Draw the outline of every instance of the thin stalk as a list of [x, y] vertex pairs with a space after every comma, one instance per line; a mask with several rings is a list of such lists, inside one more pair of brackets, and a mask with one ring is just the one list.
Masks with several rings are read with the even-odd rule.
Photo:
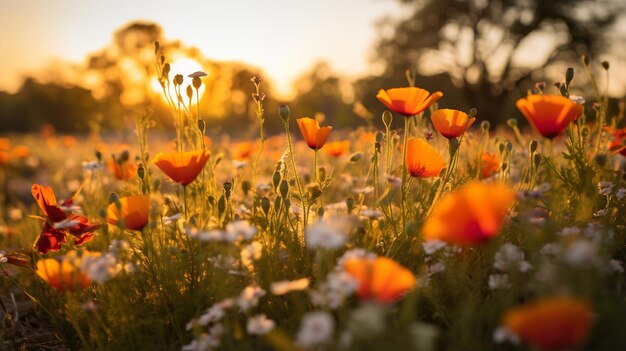
[[401, 220], [401, 232], [404, 233], [406, 222], [405, 201], [406, 203], [406, 192], [405, 185], [406, 187], [408, 173], [406, 167], [406, 159], [408, 138], [410, 125], [409, 122], [409, 117], [405, 116], [404, 120], [405, 124], [404, 135], [403, 147], [402, 164], [402, 174], [401, 197], [401, 213], [402, 211]]

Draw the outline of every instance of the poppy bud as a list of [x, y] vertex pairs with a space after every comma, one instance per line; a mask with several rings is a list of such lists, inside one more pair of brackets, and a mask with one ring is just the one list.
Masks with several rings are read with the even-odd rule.
[[102, 160], [102, 153], [100, 151], [96, 151], [95, 154], [95, 155], [99, 162], [103, 161]]
[[143, 180], [145, 175], [145, 170], [143, 166], [144, 165], [139, 165], [138, 169], [137, 170], [137, 174], [139, 177], [139, 178]]
[[189, 84], [186, 89], [186, 94], [189, 100], [191, 100], [193, 96], [193, 90], [191, 86]]
[[309, 198], [312, 202], [316, 200], [322, 193], [320, 187], [317, 183], [309, 183], [306, 187], [306, 189], [309, 194]]
[[354, 152], [350, 157], [350, 162], [356, 162], [361, 159], [362, 155], [362, 153], [360, 152]]
[[565, 79], [565, 85], [568, 86], [569, 86], [574, 76], [574, 68], [569, 67], [566, 72]]
[[541, 162], [541, 154], [538, 153], [534, 155], [534, 158], [535, 168], [538, 168]]
[[203, 119], [199, 119], [197, 122], [198, 128], [202, 133], [203, 134], [205, 133], [206, 123]]
[[323, 218], [325, 210], [324, 207], [319, 207], [317, 211], [318, 217], [319, 219]]
[[266, 216], [268, 215], [270, 208], [270, 202], [268, 198], [267, 197], [263, 197], [261, 200], [261, 207]]
[[193, 77], [192, 80], [192, 84], [195, 89], [199, 89], [202, 84], [202, 79], [201, 81], [200, 77]]
[[157, 40], [155, 40], [154, 43], [155, 55], [159, 53], [160, 49], [160, 42]]
[[388, 128], [390, 127], [393, 120], [393, 116], [391, 112], [387, 110], [383, 113], [382, 118], [383, 122], [386, 127]]
[[584, 65], [587, 66], [589, 65], [589, 59], [587, 55], [585, 54], [583, 54], [581, 58]]
[[182, 74], [176, 74], [174, 78], [174, 81], [175, 85], [182, 85], [184, 79]]
[[279, 211], [282, 202], [282, 198], [279, 196], [275, 198], [274, 205], [274, 210], [275, 212]]
[[246, 180], [242, 182], [242, 190], [245, 196], [246, 195], [251, 191], [252, 186], [251, 182]]
[[354, 207], [354, 205], [355, 203], [353, 198], [351, 197], [350, 197], [346, 199], [346, 204], [348, 213], [351, 213]]
[[378, 131], [377, 133], [376, 131], [375, 137], [375, 141], [379, 143], [381, 143], [383, 141], [384, 135], [382, 132]]
[[476, 108], [471, 108], [469, 112], [469, 117], [472, 118], [476, 116], [478, 111], [477, 110]]
[[232, 187], [232, 183], [230, 182], [225, 182], [223, 185], [223, 186], [225, 193], [226, 197], [229, 198], [231, 193]]
[[532, 154], [537, 150], [538, 144], [537, 140], [533, 140], [535, 139], [531, 140], [529, 147], [531, 155]]
[[511, 118], [507, 120], [507, 124], [510, 128], [514, 129], [518, 127], [518, 123], [516, 119], [512, 118]]
[[283, 180], [280, 184], [280, 193], [283, 198], [286, 198], [288, 195], [289, 189], [289, 185], [287, 181]]
[[567, 87], [565, 85], [561, 85], [560, 88], [560, 94], [565, 97], [569, 97], [569, 92], [568, 94]]
[[218, 200], [218, 213], [220, 217], [221, 217], [225, 210], [226, 206], [226, 200], [224, 196], [225, 195], [221, 195]]
[[166, 76], [170, 73], [170, 69], [171, 69], [170, 63], [165, 63], [163, 66], [162, 71], [164, 76]]
[[597, 154], [594, 158], [595, 163], [599, 166], [602, 167], [604, 167], [607, 161], [607, 155], [603, 153], [599, 153], [601, 154]]
[[508, 151], [511, 152], [513, 148], [513, 144], [509, 141], [506, 146]]
[[490, 122], [486, 120], [481, 122], [481, 128], [483, 131], [488, 132], [490, 129]]
[[275, 171], [272, 178], [272, 183], [275, 191], [277, 189], [278, 185], [279, 185], [281, 180], [281, 176], [279, 172], [277, 171]]
[[603, 61], [601, 64], [604, 69], [607, 70], [608, 70], [610, 66], [608, 61]]
[[288, 106], [283, 104], [284, 105], [280, 105], [279, 108], [278, 113], [280, 118], [285, 122], [287, 122], [289, 119], [290, 115], [290, 111]]

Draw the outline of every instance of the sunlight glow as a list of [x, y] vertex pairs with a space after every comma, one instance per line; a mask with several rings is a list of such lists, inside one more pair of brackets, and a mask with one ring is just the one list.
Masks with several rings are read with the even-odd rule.
[[[187, 86], [191, 85], [191, 79], [188, 75], [197, 71], [203, 71], [210, 75], [210, 73], [202, 67], [202, 65], [195, 60], [187, 57], [182, 57], [176, 58], [170, 63], [171, 68], [170, 75], [170, 91], [175, 102], [175, 93], [173, 79], [175, 75], [179, 74], [183, 75], [184, 79], [181, 89], [181, 94], [185, 102], [187, 102], [186, 90]], [[164, 102], [167, 102], [166, 98], [163, 94], [162, 88], [157, 77], [156, 76], [151, 79], [151, 84], [152, 90], [162, 98]], [[204, 83], [199, 90], [200, 99], [202, 99], [205, 89]], [[195, 88], [194, 93], [193, 102], [195, 103], [196, 99], [195, 94]], [[203, 80], [207, 78], [208, 77], [204, 77]]]

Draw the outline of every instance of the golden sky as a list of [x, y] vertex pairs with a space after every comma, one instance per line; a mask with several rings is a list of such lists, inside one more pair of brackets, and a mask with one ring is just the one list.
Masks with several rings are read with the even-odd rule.
[[205, 0], [183, 1], [138, 0], [0, 0], [0, 78], [0, 90], [15, 90], [24, 74], [35, 72], [55, 59], [79, 63], [86, 55], [110, 43], [112, 32], [132, 20], [148, 20], [157, 22], [163, 27], [166, 39], [181, 39], [185, 44], [200, 48], [204, 55], [212, 59], [242, 61], [262, 68], [274, 82], [280, 95], [289, 96], [292, 81], [315, 62], [322, 59], [330, 62], [334, 69], [350, 75], [368, 74], [369, 58], [376, 35], [375, 22], [386, 14], [401, 15], [403, 9], [393, 0], [322, 0], [308, 1], [286, 0], [233, 0], [227, 1]]

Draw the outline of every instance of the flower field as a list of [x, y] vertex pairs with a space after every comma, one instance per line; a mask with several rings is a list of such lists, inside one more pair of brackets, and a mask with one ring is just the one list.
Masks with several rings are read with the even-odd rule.
[[[478, 110], [456, 111], [443, 90], [432, 92], [416, 87], [409, 72], [406, 87], [382, 87], [376, 98], [388, 109], [381, 117], [384, 126], [335, 131], [324, 119], [293, 115], [289, 106], [281, 105], [278, 111], [266, 111], [263, 77], [250, 77], [249, 93], [257, 116], [258, 138], [240, 141], [225, 134], [207, 135], [198, 94], [203, 85], [204, 71], [170, 76], [170, 66], [157, 41], [154, 70], [175, 126], [170, 134], [156, 133], [149, 110], [136, 119], [134, 140], [91, 133], [80, 137], [62, 136], [47, 128], [37, 135], [0, 138], [0, 250], [2, 315], [1, 350], [622, 350], [626, 349], [626, 305], [624, 261], [626, 257], [626, 129], [621, 129], [625, 109], [610, 114], [605, 93], [582, 97], [574, 95], [578, 80], [595, 84], [596, 76], [568, 70], [556, 87], [539, 84], [515, 104], [531, 127], [522, 129], [520, 120], [493, 129]], [[266, 119], [281, 120], [285, 132], [269, 136], [263, 131]]]

